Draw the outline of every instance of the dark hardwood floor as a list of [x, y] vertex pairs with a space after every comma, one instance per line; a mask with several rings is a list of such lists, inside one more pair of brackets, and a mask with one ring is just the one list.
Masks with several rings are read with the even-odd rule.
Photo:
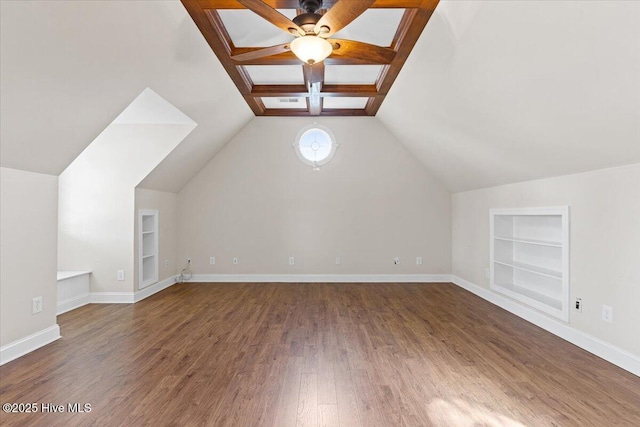
[[[63, 339], [0, 367], [0, 402], [63, 404], [65, 413], [0, 414], [2, 426], [278, 426], [640, 426], [640, 379], [450, 284], [185, 284], [175, 286], [134, 305], [89, 305], [58, 317]], [[67, 413], [67, 403], [91, 404], [90, 413]]]

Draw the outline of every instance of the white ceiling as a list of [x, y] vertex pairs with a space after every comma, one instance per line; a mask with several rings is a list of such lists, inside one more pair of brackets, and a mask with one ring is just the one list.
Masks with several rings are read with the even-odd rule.
[[1, 135], [1, 166], [57, 175], [90, 143], [148, 86], [199, 125], [143, 183], [146, 187], [160, 190], [177, 191], [215, 155], [219, 149], [254, 116], [179, 1], [0, 1]]
[[[640, 2], [459, 1], [442, 0], [378, 113], [378, 117], [418, 159], [453, 192], [606, 167], [640, 161], [640, 25]], [[142, 187], [178, 192], [253, 115], [179, 1], [4, 1], [0, 2], [1, 144], [1, 166], [57, 175], [147, 86], [199, 125], [142, 183]], [[327, 66], [326, 80], [341, 82], [352, 74]], [[375, 79], [379, 70], [356, 73], [360, 79]], [[368, 23], [364, 30], [376, 31], [376, 26]], [[380, 27], [389, 23], [374, 17]]]
[[382, 106], [377, 116], [419, 160], [451, 190], [456, 192], [631, 163], [640, 162], [640, 2], [632, 1], [448, 1], [442, 0]]

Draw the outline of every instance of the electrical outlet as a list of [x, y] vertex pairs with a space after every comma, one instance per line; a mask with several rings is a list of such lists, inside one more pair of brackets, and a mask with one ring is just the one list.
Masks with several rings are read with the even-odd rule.
[[576, 298], [575, 301], [574, 307], [577, 312], [582, 312], [582, 299], [580, 298]]
[[294, 257], [289, 257], [289, 265], [295, 265], [295, 261]]
[[190, 264], [192, 263], [192, 258], [187, 258], [187, 263]]
[[341, 259], [340, 257], [336, 257], [335, 262], [336, 265], [340, 265], [341, 263]]
[[239, 260], [238, 257], [233, 257], [233, 264], [235, 265], [239, 264]]
[[215, 265], [216, 261], [215, 257], [210, 257], [209, 264], [211, 265]]
[[32, 314], [34, 314], [38, 313], [42, 311], [43, 301], [42, 296], [38, 296], [40, 297], [33, 298], [32, 301]]
[[609, 323], [612, 323], [613, 319], [613, 308], [609, 306], [603, 305], [602, 308], [602, 320]]
[[400, 260], [399, 257], [395, 257], [393, 260], [395, 266], [396, 265], [400, 264]]
[[490, 270], [489, 268], [485, 268], [485, 276], [486, 278], [490, 278]]
[[169, 260], [165, 260], [164, 265], [166, 266], [164, 267], [169, 267]]
[[125, 279], [125, 270], [117, 270], [117, 280], [120, 281], [124, 281]]
[[421, 265], [423, 264], [423, 260], [422, 257], [418, 256], [417, 258], [416, 256], [416, 265]]

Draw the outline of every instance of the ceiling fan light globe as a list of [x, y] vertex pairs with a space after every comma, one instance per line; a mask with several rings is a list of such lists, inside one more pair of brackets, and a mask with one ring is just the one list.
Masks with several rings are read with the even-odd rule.
[[331, 54], [333, 49], [332, 45], [325, 39], [312, 35], [305, 35], [307, 36], [300, 37], [292, 41], [290, 45], [291, 51], [302, 61], [311, 64], [321, 62]]

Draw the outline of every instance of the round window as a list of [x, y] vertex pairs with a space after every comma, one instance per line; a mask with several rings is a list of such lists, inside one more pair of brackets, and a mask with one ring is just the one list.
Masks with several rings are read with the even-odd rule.
[[297, 135], [294, 147], [300, 160], [314, 168], [314, 170], [319, 170], [319, 167], [329, 162], [334, 156], [337, 146], [333, 133], [326, 127], [314, 123], [314, 124], [303, 128]]

